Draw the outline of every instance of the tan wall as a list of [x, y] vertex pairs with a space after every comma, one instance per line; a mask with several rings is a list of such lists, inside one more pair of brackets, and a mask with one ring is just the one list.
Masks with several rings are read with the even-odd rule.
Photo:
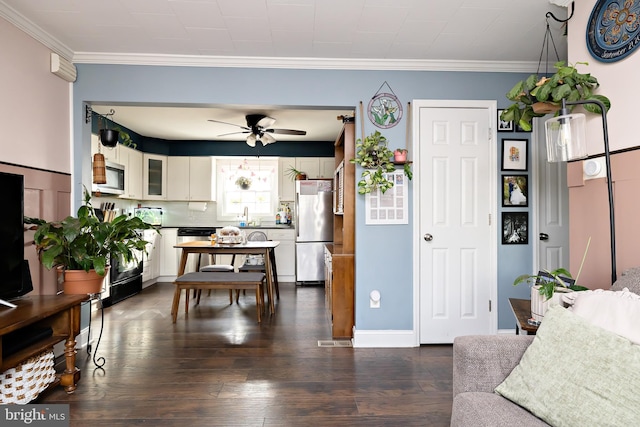
[[[610, 98], [612, 107], [607, 116], [611, 151], [640, 146], [640, 138], [634, 128], [637, 121], [637, 113], [634, 105], [640, 92], [632, 81], [640, 66], [640, 52], [635, 52], [623, 60], [611, 63], [600, 62], [591, 56], [586, 45], [586, 31], [588, 20], [596, 0], [575, 1], [576, 12], [569, 23], [568, 36], [568, 54], [570, 63], [589, 62], [588, 66], [580, 68], [597, 77], [601, 85], [600, 92]], [[568, 168], [570, 207], [570, 234], [571, 272], [578, 272], [588, 239], [592, 239], [579, 283], [592, 288], [608, 288], [611, 283], [608, 195], [606, 179], [602, 178], [583, 181], [582, 175], [583, 162], [570, 163]], [[631, 151], [612, 155], [612, 168], [615, 206], [617, 265], [618, 276], [626, 269], [640, 265], [640, 218], [637, 214], [640, 204], [637, 197], [637, 189], [640, 184], [640, 151]], [[598, 115], [588, 114], [588, 154], [593, 155], [604, 152], [602, 120]]]
[[2, 130], [0, 137], [0, 161], [67, 173], [71, 172], [70, 84], [50, 72], [50, 50], [2, 18], [0, 18], [0, 95], [0, 126]]

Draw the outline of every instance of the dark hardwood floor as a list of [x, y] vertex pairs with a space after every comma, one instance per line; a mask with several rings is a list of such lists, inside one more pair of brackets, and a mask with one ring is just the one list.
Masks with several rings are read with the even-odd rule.
[[[449, 426], [452, 396], [452, 349], [449, 345], [396, 349], [368, 349], [318, 346], [318, 340], [331, 339], [324, 311], [324, 290], [320, 287], [297, 287], [291, 283], [280, 284], [281, 297], [274, 316], [266, 315], [261, 325], [256, 323], [255, 297], [241, 296], [239, 305], [229, 305], [228, 294], [222, 291], [203, 297], [199, 306], [190, 305], [189, 316], [185, 319], [183, 297], [177, 323], [172, 325], [170, 313], [173, 284], [160, 282], [139, 294], [104, 310], [104, 333], [96, 356], [106, 358], [105, 370], [97, 369], [84, 349], [78, 351], [77, 365], [82, 371], [82, 378], [75, 393], [69, 396], [60, 387], [40, 397], [37, 403], [69, 403], [72, 426], [182, 426]], [[99, 315], [94, 314], [92, 334], [96, 338], [100, 327]]]

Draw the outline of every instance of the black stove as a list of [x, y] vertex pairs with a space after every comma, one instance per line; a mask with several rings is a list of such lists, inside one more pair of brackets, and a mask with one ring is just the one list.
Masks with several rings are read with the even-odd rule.
[[177, 236], [191, 236], [200, 237], [202, 236], [207, 237], [212, 234], [216, 233], [217, 227], [181, 227], [183, 228], [178, 228], [177, 232]]

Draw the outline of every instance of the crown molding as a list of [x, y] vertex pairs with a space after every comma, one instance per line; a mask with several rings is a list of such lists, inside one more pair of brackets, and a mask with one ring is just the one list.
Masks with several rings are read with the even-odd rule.
[[2, 1], [0, 1], [0, 16], [30, 36], [62, 57], [70, 61], [72, 60], [74, 52], [70, 48], [60, 41], [49, 34]]
[[399, 59], [363, 59], [341, 58], [292, 58], [221, 56], [175, 55], [145, 54], [127, 54], [88, 52], [76, 52], [73, 57], [73, 63], [78, 64], [103, 64], [169, 66], [202, 67], [259, 68], [305, 69], [350, 70], [376, 70], [413, 71], [454, 71], [477, 72], [534, 72], [540, 64], [526, 61], [518, 62], [478, 61]]

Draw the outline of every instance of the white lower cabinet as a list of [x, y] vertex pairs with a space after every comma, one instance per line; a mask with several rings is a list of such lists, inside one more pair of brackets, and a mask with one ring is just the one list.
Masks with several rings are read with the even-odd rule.
[[162, 228], [161, 231], [162, 237], [162, 241], [159, 256], [160, 263], [159, 264], [159, 275], [162, 281], [173, 281], [177, 275], [179, 259], [179, 250], [173, 247], [177, 242], [177, 228]]
[[148, 242], [147, 247], [147, 252], [143, 257], [143, 288], [157, 282], [159, 275], [160, 257], [159, 255], [161, 247], [162, 236], [153, 230], [145, 230], [143, 233], [144, 239]]
[[269, 239], [280, 242], [279, 246], [276, 247], [275, 252], [276, 264], [279, 282], [295, 282], [295, 229], [268, 229], [263, 231], [265, 231]]

